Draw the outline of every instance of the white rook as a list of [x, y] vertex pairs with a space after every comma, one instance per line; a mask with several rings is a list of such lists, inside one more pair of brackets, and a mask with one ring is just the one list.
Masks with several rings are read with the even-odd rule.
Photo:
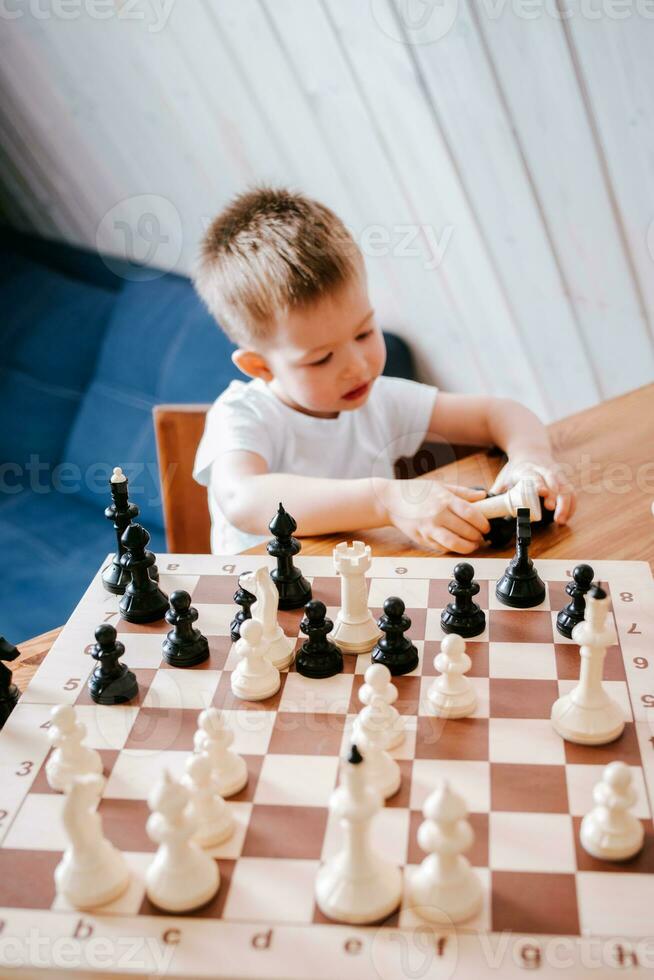
[[339, 543], [333, 550], [334, 567], [341, 577], [341, 607], [337, 615], [331, 638], [344, 653], [358, 654], [370, 651], [382, 634], [368, 608], [367, 587], [365, 576], [371, 565], [371, 548], [360, 541], [355, 541], [350, 545], [346, 542]]

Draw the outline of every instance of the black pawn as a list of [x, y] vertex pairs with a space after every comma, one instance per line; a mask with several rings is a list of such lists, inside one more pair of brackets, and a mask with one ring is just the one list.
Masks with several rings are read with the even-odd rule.
[[104, 511], [104, 515], [108, 520], [112, 521], [116, 536], [116, 551], [110, 563], [102, 572], [102, 580], [104, 588], [113, 594], [123, 595], [127, 584], [130, 579], [130, 573], [121, 563], [121, 558], [125, 552], [125, 548], [122, 542], [122, 537], [126, 529], [139, 514], [139, 507], [128, 500], [128, 482], [127, 477], [116, 479], [117, 476], [123, 476], [119, 468], [115, 468], [110, 483], [112, 502]]
[[474, 575], [474, 569], [472, 565], [466, 562], [459, 562], [453, 570], [454, 579], [449, 583], [448, 590], [454, 598], [441, 612], [441, 625], [444, 633], [455, 633], [465, 638], [476, 637], [484, 631], [486, 623], [485, 613], [472, 598], [480, 592], [480, 587], [478, 583], [473, 581]]
[[188, 668], [195, 666], [206, 661], [209, 657], [209, 646], [207, 638], [193, 625], [198, 619], [197, 609], [191, 606], [191, 598], [188, 592], [181, 590], [175, 590], [170, 597], [170, 607], [165, 615], [165, 619], [173, 628], [167, 635], [162, 644], [162, 650], [164, 659], [170, 666]]
[[570, 639], [575, 626], [584, 619], [586, 606], [585, 596], [590, 590], [594, 576], [594, 569], [589, 564], [580, 564], [574, 568], [572, 580], [566, 585], [566, 593], [571, 597], [571, 601], [558, 613], [556, 623], [558, 632]]
[[256, 600], [256, 596], [247, 590], [239, 584], [239, 586], [233, 596], [233, 600], [237, 605], [241, 607], [234, 617], [230, 625], [230, 632], [231, 638], [235, 643], [240, 637], [240, 629], [243, 622], [252, 618], [251, 613], [251, 606]]
[[496, 588], [496, 595], [499, 601], [508, 606], [516, 608], [529, 608], [540, 604], [546, 598], [546, 589], [529, 555], [529, 546], [531, 542], [530, 508], [519, 508], [517, 517], [516, 554], [497, 583]]
[[276, 559], [276, 567], [270, 573], [279, 593], [279, 609], [291, 609], [303, 607], [311, 598], [312, 593], [310, 584], [294, 564], [293, 558], [301, 549], [300, 543], [293, 535], [297, 528], [297, 522], [285, 510], [280, 502], [278, 510], [268, 526], [274, 537], [267, 545], [267, 553]]
[[343, 671], [343, 658], [341, 650], [331, 641], [326, 638], [333, 628], [333, 621], [326, 616], [326, 606], [321, 600], [312, 600], [305, 604], [305, 615], [300, 624], [300, 629], [307, 637], [296, 657], [295, 663], [297, 672], [304, 676], [315, 678], [327, 678]]
[[12, 662], [18, 658], [21, 651], [0, 635], [0, 728], [1, 730], [18, 701], [21, 693], [18, 688], [12, 681], [12, 671], [4, 663]]
[[138, 693], [138, 684], [134, 673], [124, 664], [119, 662], [125, 652], [125, 647], [117, 638], [116, 628], [109, 624], [102, 624], [95, 631], [96, 642], [91, 650], [91, 655], [97, 664], [88, 682], [90, 696], [94, 702], [103, 705], [113, 705], [125, 703], [135, 698]]
[[140, 624], [153, 622], [163, 619], [168, 608], [168, 598], [151, 575], [151, 569], [155, 566], [156, 558], [154, 554], [146, 549], [150, 539], [149, 533], [140, 524], [130, 524], [121, 539], [126, 551], [121, 558], [121, 564], [130, 572], [130, 580], [119, 603], [119, 608], [122, 618], [129, 622]]
[[405, 604], [401, 598], [392, 596], [387, 598], [384, 603], [384, 613], [376, 623], [384, 635], [373, 648], [371, 656], [373, 662], [384, 664], [390, 671], [393, 676], [405, 674], [415, 669], [419, 661], [417, 649], [408, 637], [404, 635], [411, 625], [411, 619], [405, 615]]

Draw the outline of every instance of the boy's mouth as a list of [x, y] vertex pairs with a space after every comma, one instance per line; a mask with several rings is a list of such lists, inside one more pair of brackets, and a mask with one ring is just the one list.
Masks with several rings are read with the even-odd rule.
[[366, 394], [370, 386], [371, 382], [367, 382], [352, 389], [342, 396], [346, 400], [356, 400]]

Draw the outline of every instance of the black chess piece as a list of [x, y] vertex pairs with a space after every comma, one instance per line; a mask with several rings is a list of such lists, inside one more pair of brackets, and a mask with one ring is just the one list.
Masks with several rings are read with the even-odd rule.
[[271, 577], [279, 592], [279, 609], [293, 609], [302, 607], [311, 599], [312, 593], [310, 584], [295, 565], [293, 559], [301, 549], [300, 543], [293, 535], [297, 528], [297, 524], [293, 517], [287, 513], [280, 501], [277, 512], [269, 524], [269, 530], [275, 536], [267, 545], [267, 553], [276, 559], [276, 567], [271, 572]]
[[580, 564], [574, 568], [572, 580], [566, 586], [566, 593], [571, 597], [571, 601], [558, 613], [556, 623], [558, 632], [568, 638], [572, 638], [572, 631], [576, 625], [584, 619], [586, 606], [585, 596], [591, 588], [594, 576], [594, 569], [589, 564]]
[[256, 600], [256, 596], [239, 584], [239, 586], [233, 596], [233, 600], [237, 605], [241, 607], [234, 617], [230, 625], [230, 633], [232, 641], [236, 642], [240, 637], [240, 628], [242, 623], [246, 620], [252, 618], [251, 611], [251, 607]]
[[529, 546], [531, 542], [530, 508], [519, 508], [517, 518], [516, 552], [496, 586], [496, 595], [499, 601], [508, 606], [516, 608], [529, 608], [540, 604], [546, 598], [546, 589], [529, 555]]
[[480, 585], [474, 581], [474, 569], [472, 565], [466, 562], [460, 562], [455, 566], [453, 571], [454, 579], [449, 583], [448, 590], [454, 598], [453, 602], [448, 603], [441, 613], [441, 625], [444, 633], [455, 633], [465, 638], [476, 637], [484, 631], [486, 623], [485, 613], [472, 598], [480, 592]]
[[173, 628], [167, 635], [162, 644], [162, 650], [164, 659], [170, 666], [188, 668], [196, 666], [209, 658], [209, 646], [207, 638], [193, 625], [198, 619], [197, 609], [191, 606], [191, 598], [188, 592], [181, 590], [176, 590], [169, 596], [170, 607], [165, 615], [165, 619]]
[[374, 663], [382, 663], [388, 668], [393, 676], [405, 674], [413, 670], [418, 665], [419, 659], [417, 649], [408, 637], [404, 635], [411, 626], [411, 620], [405, 613], [405, 604], [401, 598], [392, 596], [386, 599], [383, 607], [384, 613], [376, 623], [384, 635], [379, 640], [372, 651], [371, 658]]
[[333, 628], [333, 621], [326, 616], [326, 606], [321, 600], [311, 600], [305, 604], [305, 615], [300, 624], [300, 629], [307, 637], [296, 657], [295, 663], [297, 672], [305, 676], [313, 678], [327, 678], [343, 671], [343, 658], [341, 650], [331, 641], [326, 638]]
[[141, 624], [153, 622], [163, 619], [168, 608], [168, 598], [149, 573], [157, 561], [155, 555], [146, 549], [150, 539], [149, 532], [139, 524], [130, 524], [121, 538], [125, 551], [120, 560], [122, 565], [130, 572], [130, 580], [119, 603], [119, 608], [122, 618], [129, 622]]
[[138, 684], [134, 673], [119, 661], [125, 653], [124, 644], [117, 640], [117, 631], [111, 624], [103, 623], [95, 631], [96, 642], [91, 649], [91, 657], [98, 662], [88, 682], [88, 688], [93, 702], [103, 705], [113, 705], [125, 703], [135, 698], [138, 693]]
[[18, 701], [21, 693], [17, 686], [12, 681], [12, 671], [4, 664], [15, 661], [20, 655], [19, 649], [0, 635], [0, 728], [1, 730]]
[[[117, 595], [123, 595], [130, 576], [129, 570], [122, 565], [120, 560], [125, 552], [125, 547], [122, 542], [122, 537], [126, 529], [139, 514], [139, 507], [128, 500], [128, 479], [119, 467], [115, 467], [110, 480], [110, 489], [113, 503], [107, 507], [104, 512], [105, 517], [112, 522], [116, 535], [117, 547], [111, 561], [102, 571], [102, 582], [105, 589], [110, 592]], [[150, 570], [150, 576], [158, 582], [158, 570], [155, 564]]]

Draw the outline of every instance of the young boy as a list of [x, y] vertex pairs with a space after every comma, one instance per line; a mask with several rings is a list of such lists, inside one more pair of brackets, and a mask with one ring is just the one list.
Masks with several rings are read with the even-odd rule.
[[342, 222], [330, 209], [298, 193], [262, 187], [238, 196], [212, 223], [204, 238], [195, 287], [226, 334], [238, 345], [232, 360], [251, 381], [233, 381], [211, 407], [195, 461], [194, 478], [209, 489], [213, 553], [236, 553], [268, 537], [267, 525], [280, 500], [296, 520], [300, 534], [342, 533], [393, 524], [424, 549], [469, 554], [477, 549], [490, 525], [472, 504], [485, 493], [431, 479], [395, 480], [393, 466], [396, 458], [413, 455], [431, 433], [454, 444], [497, 445], [508, 453], [508, 461], [492, 488], [498, 493], [526, 475], [535, 478], [547, 508], [555, 509], [555, 520], [565, 524], [574, 510], [574, 495], [558, 478], [546, 430], [534, 414], [515, 400], [446, 393], [424, 384], [382, 376], [385, 360], [384, 340], [369, 298], [363, 256]]

